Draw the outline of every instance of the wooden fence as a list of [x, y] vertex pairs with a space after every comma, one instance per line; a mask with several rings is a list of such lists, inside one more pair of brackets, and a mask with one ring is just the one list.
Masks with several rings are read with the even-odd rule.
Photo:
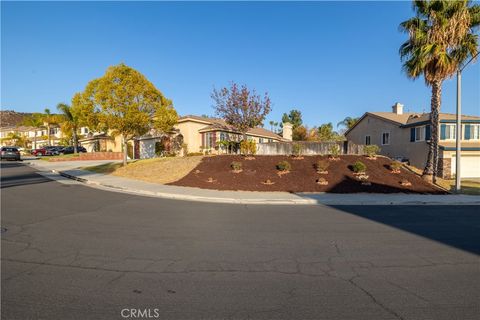
[[328, 155], [333, 145], [338, 145], [340, 150], [340, 154], [346, 154], [359, 155], [363, 154], [363, 145], [357, 145], [353, 143], [348, 141], [334, 142], [302, 142], [300, 141], [296, 142], [282, 142], [260, 143], [257, 144], [257, 155], [289, 155], [293, 154], [293, 144], [300, 144], [302, 147], [302, 154], [307, 155]]

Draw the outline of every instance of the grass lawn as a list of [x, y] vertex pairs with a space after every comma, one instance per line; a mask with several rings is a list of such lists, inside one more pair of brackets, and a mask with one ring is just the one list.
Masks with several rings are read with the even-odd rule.
[[159, 158], [140, 160], [130, 162], [126, 167], [123, 167], [121, 163], [110, 163], [96, 166], [81, 168], [83, 169], [98, 173], [111, 174], [117, 176], [157, 183], [164, 184], [176, 181], [184, 177], [200, 163], [202, 156], [192, 156], [190, 157], [173, 157]]
[[[461, 192], [462, 194], [473, 195], [480, 195], [480, 181], [466, 180], [462, 180], [461, 183]], [[455, 192], [455, 180], [450, 180], [438, 179], [437, 183], [442, 187], [452, 192]]]
[[[469, 195], [480, 195], [480, 181], [477, 181], [465, 179], [461, 181], [461, 193]], [[437, 185], [455, 194], [455, 179], [447, 179], [437, 178]], [[412, 166], [408, 166], [411, 170], [420, 175], [422, 174], [422, 170]]]
[[49, 156], [42, 156], [38, 158], [41, 160], [46, 161], [50, 161], [50, 159], [61, 158], [67, 158], [78, 157], [78, 154], [63, 154], [65, 155]]

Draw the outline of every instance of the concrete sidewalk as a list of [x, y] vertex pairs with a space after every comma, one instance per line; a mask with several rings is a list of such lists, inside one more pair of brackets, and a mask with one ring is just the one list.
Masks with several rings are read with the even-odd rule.
[[95, 173], [77, 168], [111, 162], [107, 161], [73, 161], [56, 163], [52, 162], [38, 161], [26, 163], [41, 171], [53, 172], [59, 175], [96, 187], [108, 190], [170, 199], [222, 203], [289, 205], [287, 204], [322, 205], [480, 205], [480, 196], [458, 195], [428, 195], [406, 194], [347, 194], [313, 193], [262, 192], [236, 191], [221, 191], [186, 187], [163, 185], [109, 175]]

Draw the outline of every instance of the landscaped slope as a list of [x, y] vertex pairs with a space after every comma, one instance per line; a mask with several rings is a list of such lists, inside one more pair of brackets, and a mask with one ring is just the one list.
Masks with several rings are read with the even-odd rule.
[[[221, 190], [274, 191], [352, 193], [360, 192], [387, 193], [403, 192], [408, 193], [446, 193], [424, 181], [417, 175], [404, 168], [398, 174], [392, 173], [390, 166], [392, 160], [384, 157], [378, 157], [375, 161], [364, 156], [351, 156], [342, 156], [337, 160], [330, 160], [325, 156], [306, 156], [302, 159], [296, 159], [285, 156], [255, 156], [255, 160], [247, 160], [240, 156], [215, 156], [203, 158], [199, 165], [187, 175], [178, 181], [170, 184], [175, 185]], [[352, 165], [359, 160], [366, 165], [367, 183], [362, 183], [352, 170]], [[276, 166], [280, 162], [285, 160], [291, 164], [291, 171], [285, 174], [280, 174]], [[321, 174], [317, 173], [316, 164], [318, 160], [323, 160], [328, 163], [327, 173]], [[241, 172], [234, 173], [230, 167], [233, 161], [241, 163]], [[323, 177], [329, 184], [321, 185], [316, 181]], [[401, 184], [409, 181], [410, 186]]]

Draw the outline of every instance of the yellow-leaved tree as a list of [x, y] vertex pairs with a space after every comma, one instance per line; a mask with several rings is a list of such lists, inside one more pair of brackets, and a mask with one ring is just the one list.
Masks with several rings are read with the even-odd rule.
[[152, 128], [162, 132], [167, 133], [171, 130], [177, 121], [178, 117], [171, 100], [167, 99], [146, 77], [136, 70], [122, 63], [118, 65], [109, 67], [104, 75], [100, 78], [90, 81], [82, 94], [81, 101], [77, 104], [82, 106], [82, 114], [87, 115], [89, 125], [98, 130], [111, 130], [113, 134], [118, 134], [122, 135], [123, 151], [123, 164], [127, 165], [127, 156], [128, 142], [134, 138], [144, 135]]

